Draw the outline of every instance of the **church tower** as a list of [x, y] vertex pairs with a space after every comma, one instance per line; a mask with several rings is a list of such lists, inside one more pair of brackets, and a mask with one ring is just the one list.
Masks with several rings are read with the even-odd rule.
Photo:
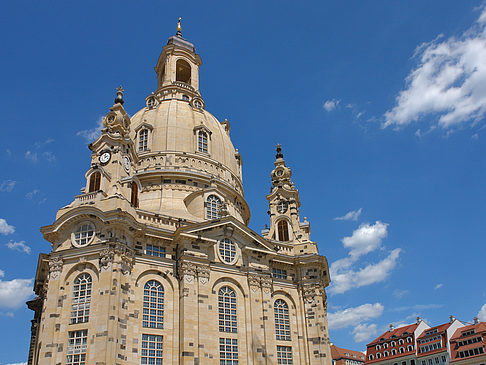
[[327, 308], [325, 290], [330, 281], [326, 258], [318, 254], [317, 243], [310, 241], [310, 223], [299, 219], [299, 194], [291, 179], [291, 170], [286, 166], [280, 145], [271, 177], [272, 189], [268, 196], [270, 224], [260, 235], [249, 228], [250, 211], [244, 196], [242, 177], [242, 158], [231, 142], [229, 121], [220, 122], [206, 110], [199, 88], [199, 67], [203, 64], [193, 44], [183, 38], [179, 20], [177, 32], [165, 45], [155, 67], [158, 87], [146, 98], [144, 107], [130, 117], [124, 109], [123, 89], [119, 86], [113, 106], [107, 111], [99, 137], [90, 144], [91, 160], [86, 169], [86, 182], [74, 201], [59, 210], [53, 223], [40, 229], [44, 237], [51, 245], [51, 253], [40, 255], [34, 287], [37, 297], [27, 303], [34, 313], [28, 363], [33, 365], [134, 364], [331, 364], [326, 312]]

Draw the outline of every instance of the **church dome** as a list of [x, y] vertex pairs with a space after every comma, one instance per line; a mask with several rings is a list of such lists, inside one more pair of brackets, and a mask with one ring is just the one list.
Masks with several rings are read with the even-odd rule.
[[[148, 96], [147, 106], [136, 113], [131, 119], [131, 138], [138, 143], [137, 152], [141, 159], [150, 155], [171, 152], [180, 152], [199, 161], [213, 164], [221, 169], [225, 170], [226, 174], [231, 176], [221, 177], [236, 184], [241, 185], [241, 159], [234, 147], [229, 136], [229, 124], [226, 120], [221, 124], [212, 114], [201, 108], [194, 107], [189, 100], [177, 99], [160, 100], [156, 95]], [[241, 186], [236, 188], [241, 191]], [[146, 147], [142, 144], [146, 143]]]

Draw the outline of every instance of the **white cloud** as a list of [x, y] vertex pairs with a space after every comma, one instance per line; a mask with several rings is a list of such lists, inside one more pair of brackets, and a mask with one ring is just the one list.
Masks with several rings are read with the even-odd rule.
[[377, 328], [376, 324], [359, 324], [354, 328], [352, 332], [354, 336], [354, 341], [357, 342], [362, 342], [368, 340], [372, 336], [376, 334], [377, 332]]
[[434, 290], [436, 290], [442, 287], [443, 287], [443, 283], [439, 283], [435, 286]]
[[36, 189], [33, 190], [33, 191], [26, 193], [25, 198], [30, 200], [32, 199], [40, 193], [40, 190]]
[[343, 216], [334, 218], [334, 220], [349, 221], [349, 220], [356, 221], [359, 217], [362, 211], [362, 208], [358, 209], [360, 210], [353, 210], [348, 212]]
[[330, 112], [336, 109], [340, 102], [340, 100], [332, 99], [331, 99], [324, 102], [323, 107], [327, 112]]
[[42, 154], [42, 155], [48, 162], [52, 162], [56, 160], [56, 156], [54, 155], [55, 154], [49, 151], [47, 151]]
[[31, 253], [31, 249], [27, 244], [26, 246], [25, 241], [15, 242], [11, 240], [5, 245], [10, 249], [15, 250], [29, 254]]
[[6, 308], [15, 309], [22, 307], [25, 303], [33, 294], [32, 287], [33, 283], [33, 279], [14, 279], [9, 281], [0, 280], [0, 307]]
[[0, 234], [7, 235], [7, 234], [11, 234], [15, 232], [15, 227], [8, 224], [6, 220], [1, 218], [0, 219]]
[[4, 271], [0, 269], [0, 278], [4, 277], [5, 273]]
[[369, 285], [380, 282], [386, 279], [395, 267], [401, 251], [401, 248], [396, 248], [385, 259], [375, 264], [371, 264], [357, 271], [351, 270], [346, 267], [337, 269], [333, 267], [334, 263], [331, 266], [331, 271], [332, 285], [329, 290], [331, 294], [341, 294], [351, 289]]
[[343, 310], [331, 313], [328, 313], [328, 321], [329, 329], [333, 329], [333, 330], [352, 326], [356, 326], [362, 322], [370, 319], [380, 317], [384, 310], [384, 306], [380, 303], [371, 304], [367, 303], [369, 304], [364, 304], [357, 307], [353, 307]]
[[6, 365], [27, 365], [27, 362], [24, 362], [20, 363], [10, 363]]
[[16, 182], [17, 181], [11, 180], [4, 180], [0, 185], [0, 191], [3, 192], [10, 192], [14, 189]]
[[37, 162], [38, 158], [37, 152], [33, 152], [29, 150], [28, 149], [25, 153], [25, 158], [34, 162]]
[[83, 130], [77, 132], [76, 135], [79, 136], [83, 137], [87, 142], [92, 142], [99, 136], [101, 131], [104, 127], [103, 122], [103, 118], [105, 117], [100, 117], [97, 122], [97, 126], [91, 129]]
[[417, 305], [408, 306], [404, 306], [391, 309], [391, 311], [396, 312], [410, 310], [416, 310], [418, 311], [430, 309], [438, 309], [443, 307], [443, 304], [415, 304]]
[[478, 317], [480, 321], [486, 321], [486, 304], [484, 304], [479, 312], [478, 311], [477, 317]]
[[380, 247], [382, 241], [387, 235], [387, 230], [388, 224], [378, 221], [374, 224], [361, 224], [353, 233], [351, 237], [344, 237], [342, 240], [344, 247], [351, 249], [349, 254], [352, 258], [362, 256], [360, 255], [366, 254]]
[[415, 56], [418, 60], [418, 66], [406, 77], [406, 87], [396, 96], [396, 105], [385, 113], [384, 127], [393, 125], [402, 126], [418, 121], [423, 117], [427, 115], [438, 117], [437, 125], [443, 128], [449, 128], [466, 123], [475, 123], [484, 117], [486, 110], [486, 60], [486, 8], [483, 8], [481, 15], [475, 24], [460, 36], [444, 39], [440, 36], [432, 42], [423, 44], [416, 49]]

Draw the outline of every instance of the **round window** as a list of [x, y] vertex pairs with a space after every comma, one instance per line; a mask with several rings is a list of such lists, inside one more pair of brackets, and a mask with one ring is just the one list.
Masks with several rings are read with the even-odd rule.
[[228, 264], [234, 264], [236, 260], [237, 257], [236, 244], [230, 240], [226, 238], [219, 242], [218, 249], [218, 253], [222, 261]]
[[84, 223], [78, 227], [76, 231], [72, 234], [72, 242], [74, 246], [78, 247], [82, 247], [87, 245], [93, 240], [94, 236], [94, 231], [95, 229], [93, 224], [89, 223]]

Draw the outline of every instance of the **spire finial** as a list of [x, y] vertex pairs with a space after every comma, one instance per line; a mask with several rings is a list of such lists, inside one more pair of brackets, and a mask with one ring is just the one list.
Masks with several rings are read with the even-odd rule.
[[282, 151], [281, 144], [277, 144], [276, 146], [276, 150], [277, 154], [276, 155], [276, 159], [283, 158], [283, 154], [280, 152]]
[[124, 104], [123, 95], [124, 90], [121, 85], [117, 88], [117, 97], [115, 99], [115, 104], [119, 104], [123, 105]]
[[182, 37], [181, 24], [181, 19], [183, 18], [179, 17], [177, 27], [177, 31], [176, 35]]

